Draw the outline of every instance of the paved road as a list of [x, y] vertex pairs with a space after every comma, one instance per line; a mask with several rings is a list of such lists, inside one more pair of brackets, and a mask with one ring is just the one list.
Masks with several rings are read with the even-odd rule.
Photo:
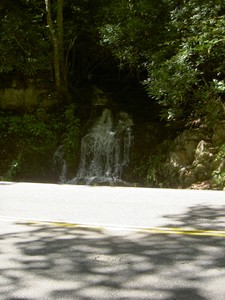
[[[179, 216], [183, 215], [191, 209], [213, 208], [218, 209], [225, 206], [225, 192], [221, 191], [205, 191], [161, 189], [108, 187], [97, 187], [68, 185], [46, 184], [24, 183], [8, 183], [0, 182], [0, 217], [13, 217], [18, 218], [48, 220], [87, 224], [99, 224], [104, 225], [145, 227], [164, 226], [170, 224], [180, 226]], [[221, 219], [218, 223], [213, 224], [213, 228], [216, 227], [225, 228], [225, 220]], [[207, 227], [206, 223], [196, 224], [193, 218], [193, 224], [185, 224], [203, 227]], [[212, 221], [209, 225], [212, 226]]]
[[[141, 299], [160, 300], [224, 300], [225, 290], [225, 192], [166, 190], [148, 189], [91, 187], [60, 185], [16, 183], [9, 184], [1, 183], [0, 191], [0, 300], [38, 300], [71, 299], [85, 300], [106, 299], [137, 300]], [[87, 224], [109, 225], [112, 227], [86, 227], [44, 222], [49, 220]], [[149, 231], [147, 230], [156, 226], [169, 228], [174, 227], [182, 228], [176, 231], [169, 234]], [[118, 226], [126, 227], [126, 230], [119, 230]], [[130, 231], [127, 227], [140, 227]], [[40, 220], [32, 223], [25, 220]]]

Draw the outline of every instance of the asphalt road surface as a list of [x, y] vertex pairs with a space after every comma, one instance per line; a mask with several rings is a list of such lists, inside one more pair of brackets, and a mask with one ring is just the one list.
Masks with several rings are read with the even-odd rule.
[[0, 182], [0, 299], [14, 300], [91, 299], [106, 299], [199, 300], [224, 300], [225, 296], [225, 193], [212, 191], [171, 190], [157, 189], [102, 187]]

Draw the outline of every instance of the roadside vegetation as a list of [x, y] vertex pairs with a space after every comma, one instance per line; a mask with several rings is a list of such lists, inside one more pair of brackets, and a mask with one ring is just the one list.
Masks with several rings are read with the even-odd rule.
[[[215, 143], [216, 127], [220, 128], [225, 119], [225, 66], [224, 62], [225, 48], [225, 5], [223, 0], [206, 1], [198, 0], [111, 0], [107, 1], [95, 0], [2, 0], [0, 6], [0, 58], [0, 140], [1, 152], [0, 175], [2, 179], [9, 180], [31, 178], [32, 170], [36, 170], [37, 177], [51, 169], [51, 158], [57, 146], [65, 143], [66, 155], [72, 166], [79, 155], [79, 147], [81, 132], [90, 105], [93, 85], [104, 89], [108, 92], [114, 92], [116, 81], [123, 89], [133, 81], [142, 86], [152, 106], [158, 109], [148, 113], [152, 116], [155, 112], [157, 121], [176, 129], [177, 134], [190, 129], [194, 129], [204, 134], [204, 139], [215, 148], [212, 152], [215, 158], [224, 156], [225, 137]], [[168, 159], [164, 149], [169, 142], [165, 141], [148, 156], [148, 148], [140, 161], [146, 171], [141, 172], [146, 184], [159, 184], [159, 166]], [[210, 173], [222, 188], [224, 180], [224, 169], [217, 167]], [[147, 171], [146, 166], [150, 165], [150, 161], [155, 161]], [[124, 101], [123, 105], [129, 109], [129, 103]], [[77, 154], [72, 159], [70, 153]], [[148, 133], [142, 137], [147, 140]], [[140, 99], [140, 108], [144, 100]], [[142, 169], [137, 166], [135, 170]]]

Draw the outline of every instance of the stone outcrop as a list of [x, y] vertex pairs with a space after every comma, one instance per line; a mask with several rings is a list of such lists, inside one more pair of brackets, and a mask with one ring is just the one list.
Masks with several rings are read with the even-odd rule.
[[27, 79], [25, 83], [21, 84], [20, 80], [13, 80], [10, 86], [5, 87], [0, 89], [0, 109], [12, 111], [20, 111], [31, 112], [36, 109], [41, 107], [43, 108], [47, 108], [51, 107], [56, 104], [54, 99], [52, 99], [51, 94], [50, 84], [42, 81], [38, 79]]
[[171, 144], [164, 156], [164, 161], [157, 166], [150, 166], [150, 173], [152, 168], [155, 168], [155, 174], [154, 182], [163, 187], [185, 188], [218, 189], [223, 189], [225, 186], [225, 122], [222, 122], [215, 124], [211, 136], [208, 135], [200, 129], [191, 129], [183, 131]]

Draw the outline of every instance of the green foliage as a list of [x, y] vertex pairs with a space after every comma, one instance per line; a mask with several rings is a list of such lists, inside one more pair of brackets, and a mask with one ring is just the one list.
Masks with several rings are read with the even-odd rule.
[[222, 172], [217, 170], [215, 171], [214, 171], [212, 175], [213, 175], [213, 182], [216, 187], [220, 189], [223, 189], [225, 186], [225, 172]]
[[191, 126], [191, 122], [197, 122], [197, 125], [205, 126], [208, 130], [212, 130], [213, 126], [220, 120], [224, 120], [225, 116], [225, 110], [224, 103], [221, 97], [220, 93], [216, 92], [214, 88], [213, 84], [209, 85], [209, 86], [205, 84], [204, 86], [198, 88], [194, 93], [194, 98], [195, 102], [193, 103], [192, 110], [189, 117]]
[[[210, 1], [206, 3], [195, 1], [189, 1], [171, 10], [171, 17], [170, 21], [167, 25], [168, 35], [167, 39], [162, 45], [162, 49], [170, 48], [171, 57], [168, 57], [164, 50], [163, 55], [157, 51], [148, 65], [148, 78], [145, 82], [148, 93], [156, 98], [164, 108], [161, 115], [169, 120], [176, 120], [180, 119], [189, 120], [197, 117], [195, 112], [197, 107], [199, 108], [197, 114], [201, 115], [205, 114], [201, 103], [215, 102], [220, 98], [224, 92], [224, 85], [223, 80], [225, 70], [221, 58], [225, 54], [224, 50], [225, 42], [224, 36], [225, 30], [225, 19], [222, 10], [223, 6], [221, 1]], [[169, 1], [170, 5], [174, 1]]]
[[[54, 144], [56, 138], [52, 130], [52, 125], [49, 121], [49, 117], [45, 111], [39, 108], [34, 115], [26, 114], [21, 116], [19, 115], [9, 116], [1, 120], [1, 127], [5, 127], [7, 123], [7, 132], [5, 129], [4, 134], [5, 136], [8, 135], [19, 141], [23, 141], [23, 146], [25, 151], [37, 151], [39, 152], [45, 149], [46, 151], [46, 146]], [[40, 115], [42, 116], [40, 119]], [[45, 117], [46, 119], [42, 118]]]
[[65, 122], [65, 133], [63, 139], [63, 143], [65, 150], [66, 157], [69, 164], [73, 164], [74, 160], [77, 160], [77, 155], [79, 151], [80, 143], [80, 124], [79, 120], [75, 117], [75, 114], [76, 106], [73, 104], [66, 109], [64, 114]]
[[178, 118], [182, 116], [185, 105], [191, 101], [193, 85], [195, 84], [198, 71], [194, 71], [191, 67], [185, 60], [186, 58], [185, 53], [179, 53], [170, 59], [157, 64], [153, 62], [148, 67], [148, 72], [150, 76], [144, 83], [146, 85], [148, 93], [157, 100], [163, 106], [162, 112], [162, 116], [167, 118], [169, 120], [180, 119]]
[[126, 66], [147, 71], [147, 78], [143, 82], [150, 97], [159, 103], [162, 108], [161, 114], [164, 119], [171, 121], [180, 121], [192, 124], [198, 119], [204, 126], [212, 123], [215, 118], [222, 116], [213, 114], [210, 121], [206, 115], [225, 100], [225, 87], [224, 83], [225, 69], [223, 59], [225, 52], [225, 9], [223, 0], [209, 1], [196, 0], [182, 1], [169, 0], [159, 1], [150, 1], [126, 0], [124, 1], [113, 1], [109, 7], [105, 9], [105, 18], [100, 30], [102, 45], [109, 47], [121, 66]]
[[1, 33], [0, 40], [0, 54], [1, 58], [0, 67], [0, 73], [8, 73], [12, 72], [21, 73], [25, 75], [34, 75], [40, 70], [50, 70], [50, 45], [47, 37], [47, 33], [44, 19], [43, 18], [43, 12], [41, 6], [38, 6], [38, 2], [32, 5], [31, 1], [13, 1], [9, 0], [0, 6], [0, 15], [1, 13], [0, 28]]
[[17, 176], [19, 174], [23, 167], [23, 164], [21, 155], [19, 154], [17, 158], [12, 161], [7, 171], [4, 175], [3, 179], [7, 181], [13, 181]]
[[101, 41], [102, 45], [109, 47], [113, 54], [119, 61], [120, 67], [127, 66], [131, 68], [143, 68], [146, 62], [146, 56], [156, 47], [160, 40], [161, 35], [161, 31], [163, 27], [164, 21], [167, 15], [162, 2], [160, 1], [139, 0], [127, 1], [112, 1], [111, 4], [103, 9], [104, 13], [104, 18], [103, 23], [99, 30], [100, 31]]
[[[47, 71], [52, 71], [54, 68], [54, 48], [50, 41], [49, 29], [47, 25], [45, 4], [45, 0], [2, 0], [0, 6], [0, 29], [1, 33], [0, 40], [0, 54], [1, 58], [0, 65], [0, 74], [17, 74], [31, 77], [42, 74]], [[68, 96], [67, 89], [82, 84], [92, 77], [94, 70], [98, 67], [101, 62], [106, 60], [104, 48], [100, 46], [99, 41], [98, 27], [103, 17], [101, 11], [102, 6], [109, 6], [101, 0], [79, 0], [75, 1], [69, 0], [64, 0], [63, 5], [63, 41], [64, 47], [63, 51], [64, 59], [64, 65], [62, 58], [60, 63], [61, 69], [61, 79], [66, 82], [60, 87], [64, 96]], [[51, 1], [53, 25], [57, 25], [57, 1]], [[72, 85], [68, 85], [67, 78], [71, 84]]]
[[147, 176], [146, 181], [147, 185], [151, 187], [165, 187], [166, 185], [165, 178], [162, 178], [162, 176], [160, 176], [160, 171], [162, 167], [165, 163], [165, 158], [166, 156], [162, 154], [158, 154], [156, 155], [152, 155], [150, 158], [149, 167]]
[[225, 185], [225, 172], [224, 172], [217, 171], [213, 172], [213, 182], [216, 188], [220, 189], [224, 189]]
[[74, 108], [72, 105], [63, 112], [50, 113], [42, 109], [37, 109], [33, 114], [13, 115], [7, 115], [2, 113], [0, 117], [0, 145], [1, 149], [0, 158], [0, 168], [1, 172], [0, 175], [6, 180], [14, 180], [25, 177], [31, 178], [35, 177], [44, 177], [51, 172], [53, 165], [53, 155], [56, 149], [61, 143], [64, 144], [67, 158], [72, 161], [78, 152], [79, 142], [79, 122], [74, 114]]

